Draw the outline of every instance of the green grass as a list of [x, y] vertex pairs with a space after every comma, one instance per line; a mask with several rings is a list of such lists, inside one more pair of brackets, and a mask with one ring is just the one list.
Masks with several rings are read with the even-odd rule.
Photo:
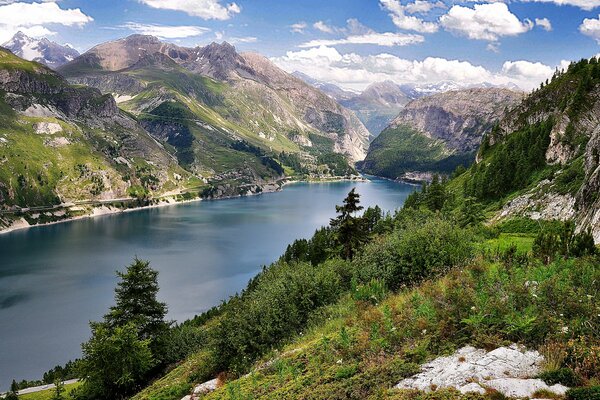
[[[54, 393], [54, 388], [46, 390], [28, 394], [26, 394], [19, 396], [19, 399], [26, 400], [51, 400]], [[81, 382], [78, 382], [70, 384], [64, 386], [65, 390], [64, 394], [68, 395], [71, 391], [75, 389], [81, 385]]]
[[519, 254], [526, 254], [530, 252], [536, 235], [524, 234], [519, 234], [501, 233], [498, 238], [489, 240], [483, 243], [481, 247], [483, 249], [490, 252], [504, 252], [514, 246]]

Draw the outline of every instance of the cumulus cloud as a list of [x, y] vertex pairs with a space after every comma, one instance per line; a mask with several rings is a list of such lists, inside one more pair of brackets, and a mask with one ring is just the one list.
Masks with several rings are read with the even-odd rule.
[[221, 4], [221, 0], [137, 0], [140, 2], [153, 8], [160, 9], [179, 11], [185, 12], [189, 15], [198, 17], [205, 19], [226, 20], [241, 12], [241, 8], [236, 3], [232, 3], [225, 5]]
[[442, 81], [452, 81], [464, 86], [471, 86], [486, 83], [501, 85], [513, 84], [527, 90], [537, 87], [541, 81], [552, 76], [554, 69], [544, 64], [526, 61], [507, 61], [503, 66], [502, 70], [494, 72], [464, 60], [452, 60], [436, 57], [428, 57], [422, 60], [409, 60], [385, 53], [365, 56], [354, 53], [343, 54], [333, 47], [321, 46], [308, 49], [287, 52], [284, 56], [272, 58], [272, 61], [288, 72], [299, 71], [317, 79], [337, 84], [348, 89], [361, 90], [373, 82], [390, 80], [399, 84], [408, 83], [434, 83]]
[[414, 34], [398, 33], [387, 32], [383, 33], [371, 32], [359, 35], [350, 35], [344, 38], [336, 39], [317, 39], [298, 45], [302, 48], [307, 48], [325, 46], [330, 46], [348, 44], [357, 44], [355, 45], [367, 44], [391, 47], [392, 46], [404, 46], [424, 42], [424, 36]]
[[536, 18], [535, 21], [536, 26], [539, 26], [543, 28], [544, 30], [548, 31], [552, 31], [552, 25], [549, 19], [545, 18]]
[[85, 14], [79, 8], [71, 9], [64, 9], [54, 2], [42, 2], [32, 3], [15, 2], [8, 4], [0, 5], [0, 44], [6, 41], [18, 31], [22, 31], [27, 34], [34, 36], [43, 36], [55, 34], [47, 25], [53, 25], [73, 26], [80, 27], [92, 21], [93, 18]]
[[456, 5], [451, 8], [448, 13], [440, 17], [440, 23], [447, 30], [455, 34], [466, 37], [470, 39], [496, 41], [503, 36], [513, 36], [521, 34], [532, 29], [534, 25], [532, 21], [528, 20], [520, 21], [517, 16], [511, 13], [506, 4], [498, 2], [499, 3], [477, 4], [472, 8]]
[[594, 19], [588, 18], [584, 19], [582, 23], [579, 27], [580, 32], [585, 35], [589, 36], [593, 38], [600, 44], [600, 14], [598, 19]]
[[600, 0], [522, 0], [520, 1], [529, 2], [552, 3], [559, 5], [568, 5], [578, 7], [588, 11], [594, 9], [592, 8], [600, 7]]
[[416, 1], [406, 4], [405, 9], [406, 12], [412, 14], [425, 14], [436, 8], [446, 8], [446, 5], [441, 1], [416, 0]]
[[161, 38], [168, 39], [183, 38], [199, 36], [211, 30], [205, 27], [193, 26], [169, 26], [153, 24], [144, 24], [132, 22], [129, 22], [121, 26], [132, 31], [142, 34], [155, 36]]
[[[437, 32], [438, 28], [437, 23], [424, 21], [423, 19], [410, 15], [406, 15], [406, 12], [409, 12], [407, 8], [408, 6], [401, 4], [399, 0], [380, 0], [380, 3], [383, 8], [388, 11], [393, 23], [400, 29], [411, 30], [423, 33], [432, 33]], [[423, 5], [415, 5], [415, 2], [412, 7], [414, 10], [423, 9]]]

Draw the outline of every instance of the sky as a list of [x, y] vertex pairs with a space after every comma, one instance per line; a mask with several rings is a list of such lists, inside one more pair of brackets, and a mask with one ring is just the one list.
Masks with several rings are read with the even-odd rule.
[[233, 1], [213, 0], [0, 0], [0, 43], [4, 43], [18, 30], [34, 37], [45, 37], [62, 44], [68, 43], [82, 52], [100, 43], [136, 33], [149, 34], [183, 46], [194, 46], [227, 41], [241, 51], [256, 51], [269, 58], [287, 72], [300, 71], [317, 79], [358, 91], [375, 82], [389, 80], [399, 83], [433, 83], [451, 81], [464, 85], [487, 83], [498, 85], [516, 85], [525, 90], [530, 90], [552, 75], [557, 68], [564, 68], [568, 62], [600, 54], [600, 0], [237, 0]]

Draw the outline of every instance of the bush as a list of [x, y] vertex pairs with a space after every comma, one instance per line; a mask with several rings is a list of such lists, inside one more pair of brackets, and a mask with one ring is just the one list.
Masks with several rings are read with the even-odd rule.
[[600, 400], [600, 386], [591, 386], [593, 387], [579, 388], [571, 389], [567, 391], [566, 396], [566, 400]]
[[546, 384], [550, 385], [561, 384], [570, 387], [582, 386], [583, 382], [582, 378], [575, 373], [572, 369], [568, 368], [560, 368], [560, 369], [543, 372], [539, 376]]
[[412, 285], [434, 275], [443, 273], [454, 266], [464, 263], [472, 255], [472, 244], [468, 232], [447, 221], [435, 217], [421, 224], [412, 224], [399, 232], [379, 239], [369, 244], [355, 262], [355, 270], [358, 283], [367, 283], [374, 279], [381, 279], [391, 289], [395, 290], [403, 286]]
[[226, 312], [216, 330], [214, 339], [216, 355], [223, 368], [230, 368], [238, 372], [244, 370], [254, 359], [277, 345], [280, 341], [293, 335], [303, 328], [311, 313], [319, 307], [334, 302], [343, 290], [340, 279], [333, 267], [335, 263], [327, 263], [317, 267], [306, 263], [277, 263], [267, 269], [253, 282], [251, 291], [231, 299]]

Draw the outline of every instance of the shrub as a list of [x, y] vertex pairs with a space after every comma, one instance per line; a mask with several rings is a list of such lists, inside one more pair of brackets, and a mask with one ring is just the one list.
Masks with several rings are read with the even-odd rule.
[[550, 385], [561, 384], [570, 387], [582, 386], [583, 382], [582, 378], [575, 373], [572, 369], [568, 368], [560, 368], [560, 369], [543, 372], [539, 376], [546, 384]]
[[395, 290], [403, 286], [415, 284], [426, 278], [448, 271], [452, 267], [463, 263], [472, 255], [472, 244], [468, 232], [443, 219], [433, 218], [424, 223], [417, 225], [410, 225], [398, 233], [376, 240], [367, 246], [361, 256], [357, 257], [355, 268], [356, 274], [359, 282], [369, 282], [373, 279], [381, 279], [390, 288]]
[[600, 400], [600, 386], [591, 386], [593, 387], [577, 388], [571, 389], [567, 391], [566, 396], [566, 400]]

